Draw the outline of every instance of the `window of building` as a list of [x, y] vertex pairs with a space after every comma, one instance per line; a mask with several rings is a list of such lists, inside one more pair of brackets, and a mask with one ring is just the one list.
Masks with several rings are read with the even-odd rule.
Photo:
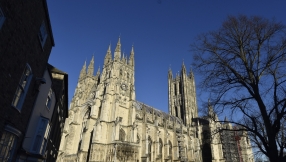
[[3, 161], [8, 162], [12, 161], [13, 156], [17, 142], [18, 138], [21, 136], [21, 132], [14, 128], [8, 125], [6, 125], [1, 137], [0, 142], [0, 161]]
[[148, 140], [148, 156], [150, 162], [152, 158], [152, 141], [149, 135]]
[[51, 100], [53, 92], [51, 88], [50, 88], [46, 102], [46, 106], [49, 110], [51, 107]]
[[32, 152], [43, 155], [45, 152], [49, 136], [50, 130], [49, 120], [47, 118], [41, 117], [40, 116], [40, 121], [39, 121], [35, 136], [34, 141], [32, 148]]
[[3, 25], [6, 18], [4, 15], [3, 11], [2, 10], [0, 6], [0, 30], [2, 28], [2, 24]]
[[169, 156], [172, 156], [172, 144], [169, 140]]
[[38, 35], [42, 48], [43, 48], [47, 38], [47, 32], [46, 27], [44, 21], [43, 21], [40, 27], [40, 31], [39, 31]]
[[159, 143], [159, 154], [162, 155], [163, 145], [162, 139], [160, 137], [159, 141], [158, 145]]
[[29, 87], [30, 82], [32, 78], [32, 71], [29, 65], [27, 64], [25, 68], [20, 81], [17, 88], [16, 92], [14, 96], [14, 98], [12, 102], [12, 106], [21, 111], [23, 103]]
[[120, 141], [125, 141], [125, 131], [122, 129], [120, 129], [119, 138]]
[[82, 121], [82, 126], [80, 135], [80, 139], [78, 147], [78, 150], [82, 149], [81, 148], [82, 141], [83, 133], [87, 131], [87, 120], [89, 119], [91, 110], [91, 107], [88, 107], [88, 109], [85, 114]]

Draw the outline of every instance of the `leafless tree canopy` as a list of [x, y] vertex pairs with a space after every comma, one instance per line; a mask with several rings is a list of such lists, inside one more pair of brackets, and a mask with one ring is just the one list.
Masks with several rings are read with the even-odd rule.
[[194, 56], [194, 66], [196, 71], [204, 77], [200, 85], [206, 90], [211, 92], [213, 104], [221, 111], [228, 110], [234, 114], [242, 117], [232, 118], [232, 123], [239, 125], [244, 126], [252, 137], [252, 142], [273, 162], [285, 160], [284, 154], [286, 145], [285, 127], [286, 111], [286, 31], [286, 27], [281, 23], [263, 18], [259, 17], [249, 17], [241, 15], [239, 16], [229, 16], [220, 29], [200, 35], [195, 43], [191, 45]]

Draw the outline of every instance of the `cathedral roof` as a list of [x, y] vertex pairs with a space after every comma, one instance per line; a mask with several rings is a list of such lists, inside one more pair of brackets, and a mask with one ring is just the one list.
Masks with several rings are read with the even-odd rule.
[[135, 106], [137, 110], [141, 110], [145, 109], [146, 111], [147, 112], [151, 114], [158, 115], [156, 116], [161, 117], [165, 119], [173, 121], [177, 121], [178, 123], [182, 123], [181, 119], [179, 119], [179, 118], [172, 115], [166, 113], [162, 111], [150, 106], [138, 101], [135, 101]]

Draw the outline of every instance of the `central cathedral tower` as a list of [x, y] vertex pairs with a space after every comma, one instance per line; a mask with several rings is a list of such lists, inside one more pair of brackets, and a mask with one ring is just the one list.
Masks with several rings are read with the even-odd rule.
[[170, 115], [176, 116], [177, 117], [181, 119], [186, 126], [191, 126], [192, 120], [193, 118], [197, 118], [198, 116], [196, 99], [195, 82], [194, 75], [192, 71], [190, 71], [189, 75], [187, 75], [186, 68], [183, 62], [182, 67], [180, 73], [177, 73], [175, 77], [173, 79], [173, 75], [171, 69], [169, 69], [168, 76], [168, 91], [169, 111]]

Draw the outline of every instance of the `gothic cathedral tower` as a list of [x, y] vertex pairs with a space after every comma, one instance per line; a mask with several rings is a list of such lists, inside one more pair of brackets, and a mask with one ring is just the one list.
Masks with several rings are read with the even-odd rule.
[[191, 70], [188, 76], [186, 70], [184, 63], [183, 62], [181, 70], [179, 74], [176, 74], [176, 76], [174, 79], [171, 69], [169, 69], [168, 76], [168, 85], [169, 111], [170, 115], [176, 116], [177, 117], [181, 119], [186, 126], [191, 126], [192, 120], [193, 118], [197, 118], [198, 116], [196, 98], [195, 86], [195, 82], [194, 75], [192, 71]]
[[[123, 120], [122, 122], [126, 125], [132, 124], [135, 121], [132, 121], [132, 113], [134, 117], [136, 115], [132, 111], [132, 103], [135, 99], [134, 76], [134, 50], [132, 45], [132, 47], [129, 59], [125, 56], [121, 54], [121, 47], [120, 38], [119, 38], [114, 54], [114, 60], [112, 60], [110, 45], [107, 51], [104, 61], [103, 71], [102, 72], [100, 84], [98, 86], [96, 94], [99, 99], [97, 107], [101, 108], [99, 116], [100, 120], [110, 122], [114, 121], [118, 117]], [[120, 114], [123, 116], [116, 116], [116, 114]], [[102, 105], [99, 104], [101, 99]], [[128, 118], [125, 117], [128, 116]]]
[[[99, 153], [104, 150], [114, 149], [113, 146], [114, 141], [119, 141], [119, 134], [124, 132], [124, 136], [129, 138], [130, 141], [135, 141], [137, 138], [130, 135], [130, 131], [135, 120], [135, 110], [133, 103], [135, 100], [134, 75], [134, 50], [132, 45], [132, 47], [129, 58], [121, 54], [121, 46], [120, 39], [119, 37], [114, 54], [114, 59], [112, 59], [110, 44], [109, 46], [104, 61], [102, 73], [99, 68], [95, 76], [94, 73], [94, 56], [87, 68], [85, 62], [79, 76], [78, 83], [72, 100], [70, 105], [69, 116], [69, 120], [66, 121], [65, 126], [66, 133], [65, 136], [61, 142], [61, 150], [65, 150], [65, 155], [72, 154], [77, 154], [78, 158], [84, 161], [87, 157], [88, 152], [92, 150]], [[91, 155], [90, 159], [96, 158]]]

